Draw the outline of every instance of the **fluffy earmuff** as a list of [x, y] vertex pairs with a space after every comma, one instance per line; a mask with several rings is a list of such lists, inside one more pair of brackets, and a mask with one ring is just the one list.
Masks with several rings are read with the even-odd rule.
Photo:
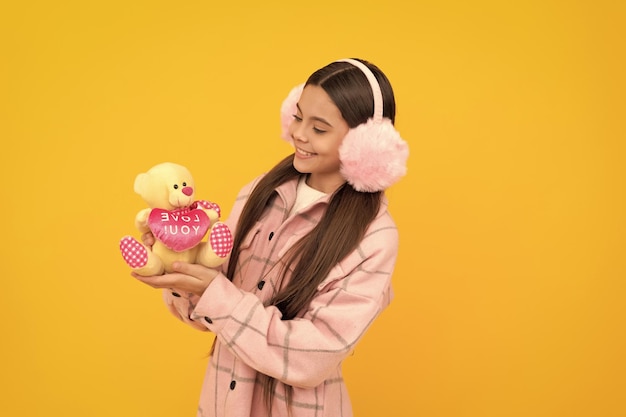
[[289, 143], [293, 143], [293, 139], [289, 133], [288, 129], [290, 125], [293, 120], [294, 116], [297, 112], [297, 104], [298, 102], [304, 87], [304, 82], [292, 89], [286, 98], [282, 103], [280, 112], [282, 133], [281, 132], [281, 137]]
[[406, 174], [406, 161], [408, 157], [408, 145], [400, 136], [389, 119], [384, 118], [380, 123], [370, 118], [366, 123], [357, 126], [348, 132], [339, 148], [339, 158], [341, 162], [340, 172], [355, 190], [363, 192], [373, 192], [382, 191], [388, 188]]
[[[366, 76], [372, 89], [374, 97], [374, 114], [367, 122], [350, 129], [344, 138], [339, 149], [339, 156], [341, 163], [340, 173], [355, 190], [362, 192], [376, 192], [385, 190], [395, 183], [406, 174], [406, 163], [409, 152], [408, 145], [400, 136], [390, 119], [382, 117], [382, 94], [376, 78], [366, 65], [359, 61], [351, 59], [340, 60], [358, 67]], [[292, 89], [281, 105], [281, 114], [282, 138], [293, 144], [293, 139], [287, 130], [297, 111], [297, 104], [305, 84], [300, 84]]]

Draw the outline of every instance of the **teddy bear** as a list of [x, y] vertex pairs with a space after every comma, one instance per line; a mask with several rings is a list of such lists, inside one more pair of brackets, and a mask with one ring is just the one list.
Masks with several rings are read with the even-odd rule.
[[[135, 226], [140, 233], [152, 232], [156, 241], [150, 249], [131, 236], [124, 236], [120, 241], [120, 248], [123, 258], [136, 274], [143, 276], [161, 275], [165, 272], [172, 272], [172, 262], [177, 261], [201, 264], [208, 267], [217, 267], [227, 260], [233, 245], [232, 235], [228, 225], [219, 221], [221, 213], [219, 205], [209, 201], [195, 199], [195, 183], [190, 171], [184, 166], [170, 162], [163, 162], [138, 175], [134, 182], [134, 191], [142, 197], [148, 207], [139, 211], [135, 218]], [[206, 234], [208, 239], [203, 240]]]

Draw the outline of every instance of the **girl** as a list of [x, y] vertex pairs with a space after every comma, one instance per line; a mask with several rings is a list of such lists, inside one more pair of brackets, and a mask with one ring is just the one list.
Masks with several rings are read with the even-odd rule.
[[[150, 277], [133, 276], [150, 286], [163, 289], [165, 302], [174, 315], [195, 328], [212, 331], [216, 336], [201, 394], [198, 416], [257, 417], [353, 416], [340, 366], [374, 320], [392, 299], [391, 280], [398, 248], [398, 231], [388, 211], [384, 190], [405, 174], [408, 147], [393, 127], [395, 104], [391, 86], [385, 75], [374, 65], [363, 60], [351, 59], [334, 62], [314, 72], [305, 83], [292, 91], [282, 107], [283, 138], [293, 143], [295, 152], [242, 189], [226, 222], [234, 232], [234, 246], [229, 260], [220, 271], [198, 265], [177, 263], [174, 273]], [[154, 237], [146, 234], [143, 243], [152, 244]]]

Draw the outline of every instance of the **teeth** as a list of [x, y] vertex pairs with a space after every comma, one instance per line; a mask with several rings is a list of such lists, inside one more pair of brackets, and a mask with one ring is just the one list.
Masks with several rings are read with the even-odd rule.
[[298, 153], [304, 156], [311, 156], [314, 154], [305, 151], [301, 149], [297, 148], [295, 149], [299, 152]]

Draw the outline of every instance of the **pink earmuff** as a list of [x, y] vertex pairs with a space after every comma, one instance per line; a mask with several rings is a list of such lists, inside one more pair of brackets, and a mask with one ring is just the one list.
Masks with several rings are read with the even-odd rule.
[[[406, 174], [406, 162], [409, 153], [408, 145], [400, 136], [390, 119], [383, 117], [383, 101], [381, 89], [374, 75], [366, 65], [359, 61], [351, 59], [343, 59], [342, 62], [347, 62], [359, 68], [366, 76], [371, 86], [374, 97], [374, 115], [366, 122], [351, 129], [345, 137], [339, 149], [339, 155], [341, 163], [341, 173], [346, 180], [355, 190], [363, 192], [373, 192], [382, 191], [394, 184]], [[293, 88], [282, 104], [281, 111], [282, 138], [292, 143], [293, 139], [288, 132], [289, 126], [297, 109], [296, 105], [303, 90], [304, 83]]]
[[293, 139], [290, 135], [288, 130], [294, 116], [297, 112], [297, 104], [298, 102], [304, 87], [304, 83], [293, 88], [283, 102], [281, 108], [280, 112], [282, 132], [281, 137], [288, 142], [293, 143]]

